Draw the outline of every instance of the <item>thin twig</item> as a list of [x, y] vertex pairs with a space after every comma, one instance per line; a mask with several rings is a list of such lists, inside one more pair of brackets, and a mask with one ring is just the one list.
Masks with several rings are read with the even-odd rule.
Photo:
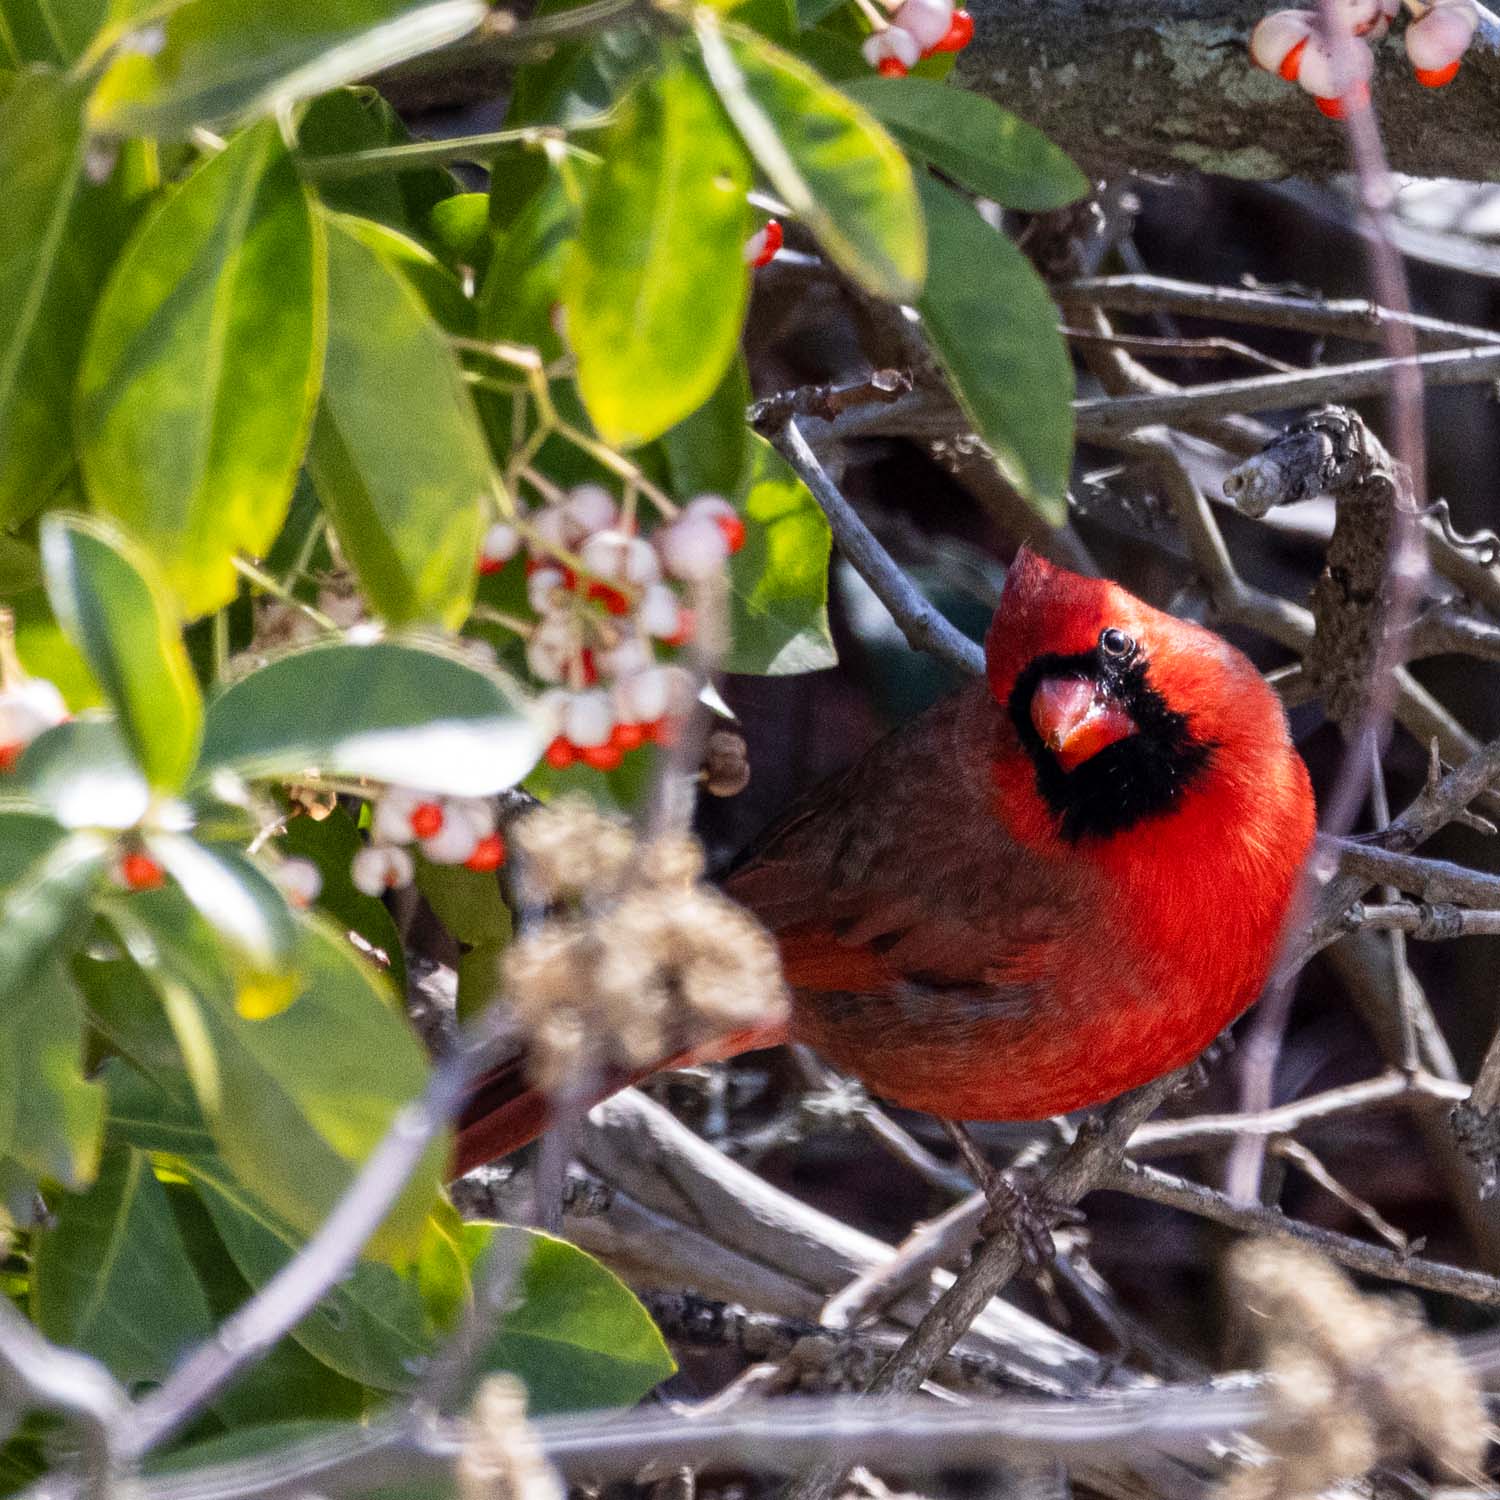
[[1200, 1216], [1242, 1232], [1298, 1240], [1348, 1268], [1416, 1288], [1447, 1294], [1486, 1306], [1500, 1307], [1500, 1278], [1396, 1252], [1290, 1218], [1277, 1209], [1257, 1204], [1237, 1203], [1228, 1196], [1196, 1182], [1134, 1162], [1123, 1162], [1110, 1173], [1103, 1187]]
[[[1173, 393], [1083, 399], [1073, 403], [1079, 439], [1086, 442], [1105, 436], [1160, 425], [1182, 426], [1209, 418], [1318, 404], [1380, 394], [1402, 361], [1380, 358], [1310, 370], [1291, 375], [1269, 375], [1198, 385]], [[1444, 386], [1491, 381], [1500, 378], [1500, 348], [1492, 347], [1425, 353], [1410, 361], [1429, 385]]]
[[790, 418], [778, 429], [766, 434], [808, 487], [828, 519], [836, 545], [890, 613], [913, 648], [929, 653], [965, 674], [980, 674], [984, 669], [983, 649], [957, 630], [913, 586], [830, 479], [803, 436], [794, 418]]

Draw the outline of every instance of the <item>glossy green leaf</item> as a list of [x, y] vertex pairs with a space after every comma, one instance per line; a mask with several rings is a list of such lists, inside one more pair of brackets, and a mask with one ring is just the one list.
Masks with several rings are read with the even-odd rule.
[[[408, 1390], [431, 1352], [423, 1324], [421, 1303], [408, 1279], [387, 1266], [361, 1260], [292, 1331], [291, 1337], [305, 1350], [337, 1374], [379, 1391]], [[291, 1260], [306, 1241], [286, 1221], [259, 1202], [218, 1159], [197, 1157], [182, 1163], [239, 1273], [251, 1288], [259, 1289]]]
[[223, 153], [207, 162], [142, 225], [120, 260], [101, 301], [80, 371], [77, 409], [83, 468], [90, 502], [149, 546], [188, 615], [208, 613], [233, 599], [238, 584], [232, 560], [238, 550], [259, 556], [272, 544], [284, 520], [315, 407], [325, 328], [325, 288], [319, 223], [273, 122], [237, 136]]
[[471, 871], [459, 865], [438, 865], [421, 858], [417, 863], [416, 883], [447, 932], [464, 948], [457, 966], [457, 1010], [460, 1020], [469, 1020], [487, 1005], [499, 992], [500, 960], [512, 936], [512, 915], [501, 895], [500, 884], [494, 873]]
[[9, 1154], [35, 1175], [77, 1189], [92, 1181], [98, 1168], [104, 1116], [104, 1091], [98, 1083], [84, 1078], [84, 1010], [78, 991], [63, 964], [51, 955], [34, 973], [24, 992], [13, 995], [3, 1007], [5, 1023], [0, 1045], [10, 1052], [16, 1078]]
[[481, 1360], [482, 1371], [506, 1370], [519, 1376], [527, 1385], [529, 1410], [534, 1414], [633, 1405], [677, 1368], [659, 1332], [640, 1303], [619, 1278], [575, 1246], [541, 1233], [497, 1226], [469, 1225], [465, 1230], [477, 1253], [484, 1235], [525, 1235], [532, 1244], [510, 1306]]
[[15, 620], [17, 653], [25, 670], [32, 675], [44, 677], [58, 687], [69, 707], [75, 712], [104, 704], [103, 694], [85, 659], [60, 627], [41, 586], [14, 595], [7, 603]]
[[[456, 177], [441, 167], [431, 166], [339, 177], [320, 173], [316, 167], [309, 168], [321, 200], [329, 207], [343, 213], [359, 215], [420, 236], [435, 205], [460, 191]], [[312, 163], [318, 158], [410, 144], [412, 137], [389, 103], [371, 86], [334, 89], [310, 102], [297, 125], [299, 151]]]
[[[172, 1058], [166, 1059], [153, 1044], [151, 1050], [158, 1065], [149, 1077], [119, 1057], [108, 1059], [99, 1071], [107, 1092], [107, 1128], [111, 1139], [145, 1151], [180, 1158], [215, 1155], [213, 1137], [195, 1099], [168, 1027]], [[91, 1018], [98, 1019], [97, 993], [90, 995]], [[110, 1039], [113, 1043], [119, 1032], [111, 1030]], [[145, 998], [132, 994], [132, 1001]]]
[[488, 195], [482, 192], [455, 193], [435, 204], [430, 210], [427, 221], [430, 237], [442, 259], [453, 268], [467, 267], [481, 284], [494, 247], [489, 218]]
[[486, 13], [482, 0], [438, 0], [431, 4], [406, 0], [188, 0], [164, 16], [148, 47], [121, 47], [99, 83], [90, 104], [91, 122], [96, 130], [123, 135], [180, 135], [204, 121], [271, 112], [455, 40], [475, 27]]
[[251, 778], [292, 778], [316, 765], [326, 774], [372, 778], [457, 795], [487, 795], [513, 785], [534, 765], [544, 746], [541, 730], [507, 680], [439, 647], [387, 641], [361, 645], [318, 645], [282, 657], [227, 688], [209, 707], [200, 764], [204, 772], [231, 768]]
[[745, 415], [751, 399], [748, 369], [743, 356], [734, 358], [716, 390], [702, 405], [664, 434], [662, 439], [675, 493], [685, 497], [705, 493], [733, 496], [748, 462], [750, 432]]
[[443, 265], [430, 250], [399, 230], [370, 219], [342, 217], [340, 225], [401, 275], [420, 295], [429, 313], [446, 332], [468, 336], [474, 331], [475, 305], [466, 297], [456, 274]]
[[[330, 1369], [291, 1338], [281, 1339], [211, 1403], [214, 1411], [234, 1429], [296, 1417], [359, 1418], [372, 1403], [371, 1394], [362, 1386]], [[179, 1234], [215, 1323], [220, 1324], [253, 1296], [253, 1289], [229, 1253], [195, 1183], [171, 1182], [163, 1184]]]
[[145, 1152], [121, 1145], [106, 1153], [97, 1180], [87, 1193], [64, 1196], [58, 1203], [55, 1223], [36, 1237], [32, 1312], [41, 1331], [50, 1339], [94, 1355], [124, 1384], [161, 1380], [187, 1350], [213, 1333], [209, 1308], [181, 1239], [166, 1195]]
[[496, 484], [482, 430], [455, 356], [415, 289], [362, 241], [333, 219], [329, 225], [329, 331], [323, 395], [310, 452], [313, 476], [340, 543], [374, 609], [393, 623], [429, 622], [455, 628], [468, 615], [476, 579], [476, 560], [489, 496]]
[[73, 459], [71, 405], [74, 375], [102, 269], [100, 249], [109, 249], [90, 214], [98, 195], [81, 181], [86, 144], [81, 117], [86, 87], [78, 82], [38, 71], [21, 75], [0, 103], [0, 193], [6, 208], [0, 219], [0, 525], [33, 513], [57, 486]]
[[604, 159], [587, 200], [562, 287], [569, 341], [576, 355], [578, 389], [597, 430], [608, 442], [632, 446], [655, 438], [710, 397], [736, 350], [749, 291], [742, 249], [752, 226], [745, 196], [751, 180], [748, 160], [708, 85], [674, 53], [668, 53], [660, 67], [620, 105], [618, 120], [601, 143]]
[[[233, 847], [209, 845], [178, 834], [157, 832], [147, 835], [146, 846], [246, 969], [265, 977], [262, 1005], [274, 1005], [275, 977], [290, 971], [299, 934], [290, 908], [277, 886], [252, 862]], [[295, 991], [288, 985], [285, 998], [288, 1002]], [[239, 1009], [247, 1009], [242, 998]]]
[[174, 610], [149, 557], [108, 524], [55, 512], [42, 522], [41, 549], [48, 596], [61, 624], [87, 660], [117, 716], [122, 732], [152, 785], [173, 791], [185, 781], [196, 757], [202, 726], [202, 704]]
[[90, 713], [54, 727], [32, 742], [19, 763], [17, 778], [35, 802], [50, 812], [63, 826], [70, 828], [124, 829], [132, 827], [144, 817], [151, 803], [151, 789], [113, 719]]
[[730, 621], [731, 644], [722, 667], [729, 672], [781, 676], [835, 666], [838, 658], [829, 632], [826, 604], [830, 534], [826, 518], [806, 488], [776, 451], [761, 437], [751, 434], [748, 472], [741, 509], [747, 527], [745, 547], [730, 559], [731, 606]]
[[912, 171], [901, 151], [869, 113], [823, 80], [811, 67], [747, 29], [721, 22], [709, 8], [697, 9], [696, 26], [706, 68], [726, 108], [772, 186], [843, 270], [875, 294], [894, 300], [908, 299], [922, 286], [926, 272], [926, 245]]
[[[0, 1005], [15, 1004], [28, 995], [44, 967], [66, 953], [80, 937], [90, 897], [102, 875], [110, 846], [104, 838], [87, 831], [70, 833], [50, 818], [24, 811], [0, 810]], [[0, 1089], [0, 1095], [11, 1094], [15, 1085]]]
[[986, 223], [966, 200], [931, 177], [923, 176], [921, 191], [929, 228], [932, 267], [926, 291], [917, 304], [928, 335], [967, 413], [1008, 479], [1054, 525], [1066, 518], [1066, 493], [1073, 448], [1073, 369], [1058, 326], [1058, 312], [1036, 270], [1006, 237]]
[[320, 820], [306, 814], [289, 817], [278, 844], [287, 856], [311, 860], [321, 875], [321, 889], [314, 905], [346, 929], [357, 933], [368, 945], [386, 956], [392, 986], [398, 995], [407, 993], [404, 948], [391, 913], [381, 900], [364, 894], [352, 884], [352, 859], [365, 844], [351, 816], [339, 806]]
[[[426, 1055], [380, 981], [344, 940], [315, 923], [305, 924], [297, 959], [299, 981], [290, 1004], [251, 1020], [233, 973], [206, 948], [194, 925], [199, 920], [174, 889], [136, 895], [116, 912], [114, 921], [144, 934], [156, 951], [156, 969], [183, 1055], [199, 1054], [189, 1073], [225, 1164], [266, 1206], [303, 1234], [311, 1232], [332, 1210], [357, 1168], [389, 1128], [396, 1111], [419, 1095], [426, 1082]], [[399, 1259], [411, 1252], [436, 1192], [449, 1143], [440, 1137], [370, 1245], [370, 1254]]]
[[105, 21], [109, 0], [0, 0], [0, 58], [17, 67], [29, 63], [43, 63], [64, 69], [77, 60]]
[[935, 166], [960, 185], [1012, 209], [1039, 212], [1059, 208], [1089, 193], [1090, 182], [1063, 151], [1051, 143], [1042, 133], [982, 94], [921, 78], [887, 78], [868, 75], [844, 84], [843, 91], [866, 107], [911, 153]]

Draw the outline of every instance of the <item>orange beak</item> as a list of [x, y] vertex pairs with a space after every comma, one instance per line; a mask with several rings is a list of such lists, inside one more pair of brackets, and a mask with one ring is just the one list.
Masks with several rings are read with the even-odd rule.
[[1128, 713], [1092, 682], [1082, 677], [1047, 678], [1039, 683], [1031, 699], [1030, 716], [1038, 734], [1064, 770], [1071, 771], [1109, 745], [1136, 733], [1138, 727]]

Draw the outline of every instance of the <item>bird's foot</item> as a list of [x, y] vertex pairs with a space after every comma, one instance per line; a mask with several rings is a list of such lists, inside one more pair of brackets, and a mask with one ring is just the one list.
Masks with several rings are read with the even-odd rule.
[[1034, 1174], [1017, 1169], [998, 1171], [987, 1161], [964, 1125], [955, 1121], [943, 1121], [969, 1171], [985, 1195], [989, 1208], [978, 1227], [981, 1238], [989, 1239], [1003, 1233], [1014, 1234], [1026, 1269], [1033, 1276], [1054, 1262], [1056, 1252], [1051, 1230], [1060, 1222], [1081, 1223], [1084, 1217], [1076, 1208], [1049, 1198], [1034, 1179]]
[[1062, 1223], [1077, 1225], [1084, 1222], [1084, 1215], [1075, 1207], [1049, 1198], [1039, 1185], [1024, 1180], [1032, 1174], [1009, 1170], [991, 1173], [983, 1188], [990, 1207], [979, 1226], [979, 1233], [985, 1240], [1006, 1232], [1015, 1235], [1026, 1271], [1033, 1277], [1053, 1264], [1057, 1255], [1052, 1230]]
[[1181, 1093], [1188, 1096], [1196, 1095], [1208, 1086], [1213, 1070], [1235, 1051], [1235, 1039], [1231, 1028], [1226, 1028], [1188, 1067], [1180, 1087]]

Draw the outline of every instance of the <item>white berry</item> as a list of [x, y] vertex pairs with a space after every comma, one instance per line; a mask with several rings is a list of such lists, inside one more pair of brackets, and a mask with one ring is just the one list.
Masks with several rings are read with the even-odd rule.
[[590, 537], [581, 550], [580, 559], [585, 569], [599, 579], [642, 586], [653, 583], [660, 577], [660, 564], [656, 553], [650, 544], [642, 539], [617, 530], [603, 530]]
[[617, 506], [613, 495], [602, 484], [584, 483], [573, 487], [563, 505], [563, 510], [571, 525], [575, 542], [613, 526], [617, 516]]
[[416, 836], [411, 826], [411, 817], [417, 806], [427, 799], [426, 794], [406, 788], [392, 786], [382, 794], [375, 806], [371, 824], [372, 835], [377, 844], [405, 844], [411, 842]]
[[867, 37], [860, 48], [865, 59], [872, 67], [878, 68], [881, 62], [890, 59], [895, 59], [905, 68], [910, 69], [920, 60], [922, 49], [913, 35], [900, 26], [890, 26]]
[[645, 591], [638, 612], [640, 626], [651, 636], [658, 639], [664, 639], [677, 635], [681, 620], [681, 604], [675, 591], [666, 584], [655, 584]]
[[453, 815], [453, 807], [449, 804], [442, 825], [436, 833], [420, 841], [420, 847], [426, 859], [436, 864], [461, 864], [472, 855], [481, 835], [467, 818]]
[[601, 746], [610, 739], [615, 723], [615, 717], [609, 694], [602, 690], [596, 689], [572, 694], [565, 710], [563, 720], [563, 733], [572, 744], [580, 749]]
[[546, 614], [553, 604], [554, 597], [559, 590], [565, 589], [567, 580], [562, 570], [555, 567], [545, 566], [532, 570], [527, 579], [528, 602], [537, 614]]
[[728, 556], [728, 544], [720, 528], [708, 517], [684, 515], [654, 532], [652, 537], [666, 571], [677, 579], [700, 581], [713, 576], [724, 564]]
[[547, 615], [541, 620], [528, 639], [525, 647], [527, 663], [531, 671], [540, 681], [554, 683], [562, 682], [577, 651], [577, 642], [572, 622], [564, 615]]
[[322, 876], [316, 865], [304, 858], [288, 858], [276, 866], [272, 872], [275, 882], [292, 906], [306, 909], [316, 900], [322, 889]]
[[930, 50], [945, 37], [951, 24], [953, 7], [949, 0], [905, 0], [894, 16], [894, 24], [914, 37], [923, 52]]
[[1477, 28], [1478, 15], [1470, 0], [1438, 0], [1421, 19], [1410, 22], [1405, 33], [1405, 46], [1409, 58], [1415, 68], [1425, 72], [1442, 70], [1460, 59], [1470, 44]]
[[377, 897], [389, 890], [402, 888], [410, 884], [414, 876], [414, 863], [407, 851], [401, 848], [373, 844], [357, 852], [351, 863], [351, 879], [356, 888], [368, 896]]
[[1267, 15], [1254, 27], [1250, 42], [1250, 52], [1253, 63], [1269, 72], [1279, 73], [1286, 58], [1296, 46], [1315, 35], [1317, 23], [1316, 13], [1306, 10], [1283, 10]]

